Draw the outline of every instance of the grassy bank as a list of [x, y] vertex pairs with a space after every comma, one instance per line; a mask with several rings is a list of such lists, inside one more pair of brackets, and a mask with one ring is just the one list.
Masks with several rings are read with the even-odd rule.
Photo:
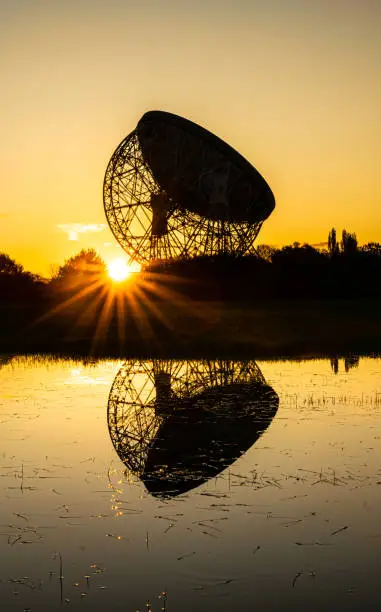
[[381, 301], [329, 300], [267, 301], [254, 304], [192, 301], [186, 300], [175, 304], [157, 301], [150, 310], [141, 308], [135, 311], [125, 313], [124, 320], [115, 315], [103, 320], [97, 312], [54, 316], [38, 318], [32, 317], [26, 322], [20, 318], [19, 308], [14, 308], [1, 318], [1, 353], [44, 352], [101, 356], [105, 355], [126, 357], [135, 355], [172, 357], [215, 356], [270, 358], [294, 356], [344, 355], [350, 353], [381, 353]]

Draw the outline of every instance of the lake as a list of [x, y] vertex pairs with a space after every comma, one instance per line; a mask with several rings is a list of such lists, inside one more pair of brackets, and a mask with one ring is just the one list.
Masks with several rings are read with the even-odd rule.
[[265, 610], [291, 609], [301, 611], [378, 609], [381, 601], [379, 575], [381, 552], [381, 359], [369, 357], [296, 361], [257, 361], [66, 360], [47, 357], [5, 357], [0, 358], [1, 491], [0, 524], [0, 599], [3, 610], [42, 612], [58, 609], [167, 612]]

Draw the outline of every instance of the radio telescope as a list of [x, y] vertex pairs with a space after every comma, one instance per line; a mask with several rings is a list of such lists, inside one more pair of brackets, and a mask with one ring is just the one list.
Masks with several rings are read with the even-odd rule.
[[162, 111], [151, 111], [144, 114], [133, 131], [120, 143], [111, 158], [105, 173], [103, 195], [105, 213], [110, 227], [116, 239], [133, 260], [145, 264], [155, 260], [166, 261], [203, 255], [234, 254], [243, 255], [254, 251], [254, 242], [264, 221], [271, 213], [275, 205], [274, 197], [270, 188], [262, 176], [248, 161], [226, 143], [202, 127], [184, 118]]
[[108, 402], [108, 422], [110, 437], [117, 453], [130, 472], [141, 479], [151, 494], [166, 497], [184, 493], [216, 476], [248, 450], [269, 426], [277, 411], [279, 400], [274, 390], [267, 385], [255, 361], [170, 361], [162, 360], [142, 361], [136, 360], [124, 364], [117, 374], [111, 389]]

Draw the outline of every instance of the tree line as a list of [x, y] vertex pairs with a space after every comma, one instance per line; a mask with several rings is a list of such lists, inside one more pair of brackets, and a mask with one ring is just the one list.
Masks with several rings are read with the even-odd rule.
[[185, 259], [166, 264], [153, 265], [149, 268], [152, 273], [159, 272], [164, 276], [182, 278], [194, 281], [188, 285], [188, 291], [193, 291], [196, 297], [212, 297], [225, 300], [296, 299], [328, 299], [347, 298], [364, 299], [381, 297], [381, 244], [373, 241], [359, 247], [356, 234], [343, 230], [339, 241], [334, 227], [329, 233], [326, 248], [318, 249], [306, 243], [302, 244], [297, 242], [280, 248], [264, 245], [258, 245], [256, 255], [237, 256], [223, 254], [213, 257], [200, 257], [189, 260]]
[[[173, 283], [179, 291], [191, 293], [195, 298], [250, 299], [273, 298], [301, 299], [306, 298], [360, 298], [381, 297], [381, 244], [373, 241], [359, 247], [356, 235], [344, 229], [339, 240], [333, 227], [328, 236], [327, 247], [319, 249], [308, 244], [295, 243], [279, 248], [263, 244], [258, 246], [256, 254], [242, 256], [228, 255], [204, 256], [148, 265], [142, 272], [142, 276], [155, 282]], [[45, 279], [24, 269], [21, 265], [4, 253], [0, 253], [0, 304], [25, 302], [31, 310], [37, 303], [59, 301], [74, 293], [88, 289], [90, 295], [103, 290], [108, 281], [106, 264], [94, 249], [84, 249], [54, 269], [49, 279]]]
[[[67, 259], [62, 265], [55, 268], [49, 279], [31, 273], [5, 253], [0, 253], [0, 340], [12, 337], [17, 337], [26, 330], [30, 333], [40, 329], [36, 323], [43, 322], [42, 326], [47, 334], [59, 335], [57, 327], [68, 328], [82, 310], [91, 312], [92, 304], [99, 294], [106, 275], [106, 264], [93, 248], [81, 251], [76, 255]], [[96, 320], [94, 314], [92, 323]], [[67, 307], [61, 308], [65, 303]]]
[[[0, 345], [11, 350], [21, 347], [35, 350], [62, 349], [69, 344], [89, 351], [95, 338], [107, 336], [111, 350], [128, 338], [129, 345], [141, 350], [147, 330], [166, 345], [173, 347], [178, 340], [176, 334], [169, 334], [165, 321], [172, 316], [173, 306], [181, 308], [185, 297], [197, 300], [226, 302], [266, 313], [271, 310], [270, 320], [277, 326], [281, 320], [286, 330], [293, 330], [301, 316], [310, 334], [310, 310], [316, 325], [324, 324], [324, 318], [347, 317], [345, 325], [358, 326], [358, 311], [368, 312], [371, 327], [381, 294], [381, 244], [373, 242], [359, 247], [356, 235], [344, 230], [339, 240], [333, 228], [329, 234], [326, 248], [318, 249], [308, 244], [295, 243], [279, 248], [261, 244], [257, 249], [257, 253], [245, 256], [225, 255], [187, 259], [149, 265], [133, 279], [115, 288], [108, 276], [106, 264], [94, 249], [83, 250], [55, 268], [48, 279], [33, 274], [4, 253], [0, 253]], [[332, 328], [331, 348], [336, 346], [335, 324]], [[306, 307], [302, 300], [310, 300], [312, 306]], [[187, 311], [192, 311], [192, 302], [188, 302]], [[305, 338], [299, 331], [295, 337]], [[365, 315], [363, 327], [369, 318]]]
[[94, 249], [83, 249], [76, 255], [65, 260], [64, 264], [54, 268], [49, 279], [44, 278], [27, 270], [8, 255], [0, 252], [0, 297], [1, 301], [35, 296], [50, 295], [55, 291], [59, 292], [63, 290], [88, 284], [92, 280], [106, 274], [106, 264]]

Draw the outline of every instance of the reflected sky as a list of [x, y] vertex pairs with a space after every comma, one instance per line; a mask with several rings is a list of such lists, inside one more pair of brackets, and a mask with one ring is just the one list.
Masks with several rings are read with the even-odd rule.
[[[332, 602], [342, 610], [374, 609], [379, 593], [380, 517], [381, 359], [363, 358], [346, 372], [344, 359], [339, 359], [336, 375], [329, 360], [258, 362], [258, 383], [272, 388], [280, 400], [277, 412], [258, 439], [246, 451], [214, 476], [179, 496], [152, 496], [141, 479], [119, 459], [109, 434], [107, 412], [110, 390], [120, 370], [127, 372], [134, 362], [108, 361], [92, 362], [15, 358], [2, 360], [0, 371], [0, 420], [2, 447], [0, 457], [0, 599], [7, 612], [29, 609], [50, 612], [61, 606], [60, 553], [63, 565], [62, 598], [72, 610], [144, 610], [148, 600], [154, 612], [162, 608], [161, 592], [167, 592], [169, 610], [202, 611], [262, 608], [279, 611], [279, 603], [296, 611], [332, 609]], [[215, 396], [209, 373], [187, 394], [215, 407]], [[164, 396], [186, 397], [183, 373], [171, 377], [170, 394], [163, 376]], [[215, 388], [239, 391], [232, 369], [227, 371], [226, 382], [216, 380]], [[149, 360], [143, 377], [153, 372], [153, 360]], [[144, 402], [150, 402], [148, 384]], [[155, 376], [150, 387], [155, 392]]]

